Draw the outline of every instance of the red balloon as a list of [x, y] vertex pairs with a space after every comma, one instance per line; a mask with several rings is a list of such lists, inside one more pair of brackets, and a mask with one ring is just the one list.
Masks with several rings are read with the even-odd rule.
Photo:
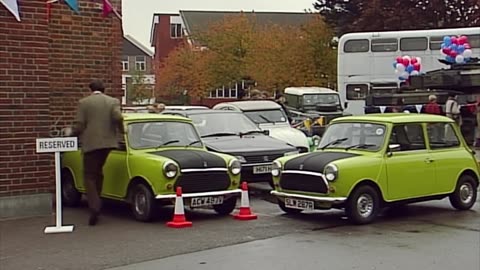
[[455, 58], [458, 54], [457, 52], [452, 50], [449, 55], [450, 55], [450, 56]]
[[449, 48], [445, 48], [442, 50], [445, 55], [450, 55], [450, 54], [452, 50]]
[[461, 36], [458, 40], [459, 45], [463, 45], [468, 42], [468, 37], [464, 36]]
[[403, 58], [403, 63], [405, 66], [406, 68], [410, 63], [410, 62], [407, 58]]
[[458, 44], [458, 40], [457, 37], [453, 36], [452, 35], [451, 40], [452, 44]]
[[397, 63], [402, 63], [403, 65], [403, 58], [400, 56], [396, 58]]
[[416, 57], [412, 57], [411, 62], [412, 65], [414, 65], [419, 62], [417, 61]]
[[417, 62], [418, 63], [415, 63], [413, 64], [414, 70], [419, 71], [420, 71], [421, 67], [421, 64]]
[[468, 39], [466, 43], [464, 43], [464, 48], [467, 49], [471, 49], [471, 45], [468, 43]]

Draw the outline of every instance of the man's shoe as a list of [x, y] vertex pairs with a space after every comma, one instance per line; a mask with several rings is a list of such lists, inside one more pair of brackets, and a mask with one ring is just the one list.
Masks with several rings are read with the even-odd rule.
[[89, 225], [91, 226], [95, 226], [98, 222], [98, 214], [91, 214], [89, 220]]

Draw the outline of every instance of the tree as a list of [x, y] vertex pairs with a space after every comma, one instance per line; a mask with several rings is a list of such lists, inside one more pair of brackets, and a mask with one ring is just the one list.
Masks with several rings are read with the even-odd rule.
[[143, 71], [132, 71], [130, 75], [131, 75], [130, 79], [127, 79], [126, 89], [127, 91], [127, 97], [129, 102], [142, 103], [146, 100], [152, 98], [152, 93], [153, 89], [151, 85], [145, 82], [145, 75]]
[[480, 4], [478, 0], [404, 0], [400, 1], [386, 0], [373, 0], [369, 1], [355, 0], [318, 0], [313, 5], [326, 20], [336, 28], [338, 36], [348, 32], [373, 31], [389, 31], [438, 28], [480, 26]]

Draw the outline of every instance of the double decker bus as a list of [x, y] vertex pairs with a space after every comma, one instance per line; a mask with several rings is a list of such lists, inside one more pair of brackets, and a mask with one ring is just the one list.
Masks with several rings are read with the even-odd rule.
[[468, 37], [474, 57], [480, 56], [480, 27], [464, 28], [438, 29], [403, 31], [349, 33], [340, 37], [338, 48], [338, 75], [337, 83], [340, 96], [343, 102], [347, 102], [348, 106], [345, 111], [354, 115], [364, 114], [365, 99], [368, 94], [374, 92], [379, 94], [383, 91], [391, 92], [396, 88], [400, 87], [400, 83], [392, 65], [396, 57], [407, 55], [421, 58], [421, 73], [442, 68], [449, 68], [437, 60], [445, 58], [440, 51], [444, 36], [457, 36], [464, 35]]

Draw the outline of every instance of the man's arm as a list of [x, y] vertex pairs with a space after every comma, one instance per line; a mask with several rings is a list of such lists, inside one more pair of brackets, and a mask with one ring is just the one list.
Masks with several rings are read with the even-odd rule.
[[77, 110], [76, 119], [75, 119], [71, 135], [69, 136], [80, 136], [83, 132], [85, 128], [86, 124], [85, 110], [83, 104], [84, 103], [79, 102], [78, 108]]
[[117, 127], [122, 134], [124, 134], [125, 133], [123, 117], [120, 107], [120, 103], [118, 99], [114, 99], [113, 103], [112, 114], [113, 121], [116, 123]]

